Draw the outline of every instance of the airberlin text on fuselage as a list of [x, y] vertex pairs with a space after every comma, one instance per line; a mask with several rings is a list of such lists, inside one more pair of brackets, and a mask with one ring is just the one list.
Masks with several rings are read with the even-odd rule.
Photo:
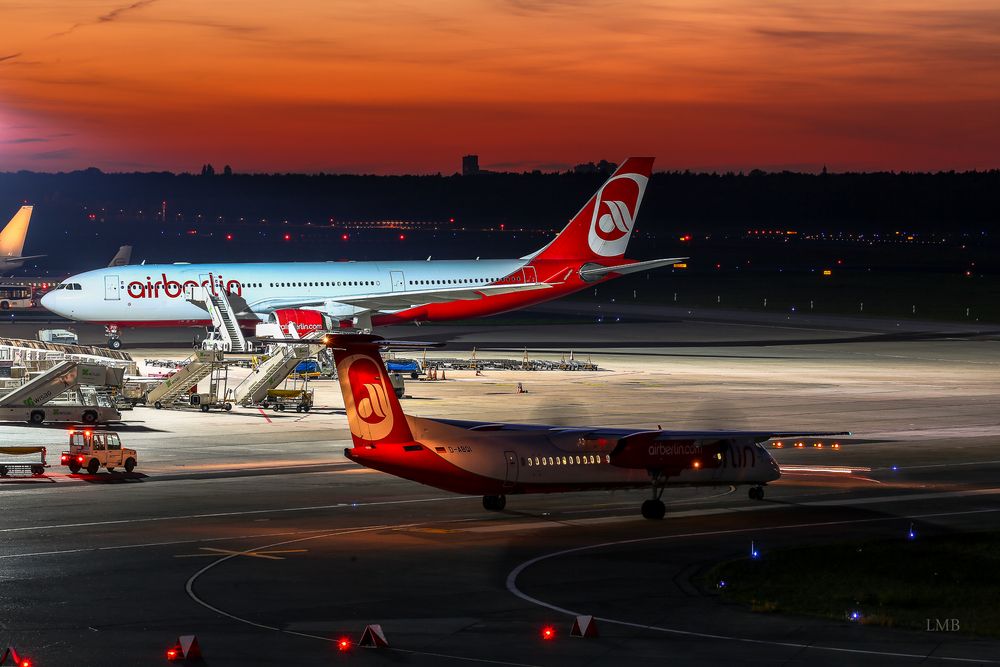
[[217, 296], [222, 289], [228, 294], [235, 294], [242, 297], [242, 284], [235, 280], [224, 280], [222, 276], [209, 273], [207, 278], [200, 282], [189, 280], [182, 282], [169, 279], [164, 272], [159, 279], [154, 282], [150, 276], [146, 277], [145, 282], [139, 281], [129, 282], [126, 286], [126, 291], [129, 297], [136, 299], [167, 297], [165, 298], [180, 298], [184, 296], [187, 289], [203, 287], [208, 288], [213, 296]]

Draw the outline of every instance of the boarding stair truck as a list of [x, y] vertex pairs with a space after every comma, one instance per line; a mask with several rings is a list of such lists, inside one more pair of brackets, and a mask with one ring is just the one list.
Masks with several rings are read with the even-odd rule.
[[69, 437], [69, 450], [62, 452], [60, 463], [68, 467], [71, 473], [76, 473], [85, 468], [89, 474], [95, 475], [102, 466], [111, 472], [118, 467], [122, 467], [130, 474], [137, 465], [137, 455], [136, 450], [122, 447], [119, 433], [84, 428], [71, 431]]
[[158, 409], [171, 406], [176, 402], [186, 397], [191, 389], [213, 372], [213, 368], [218, 364], [223, 363], [223, 352], [215, 350], [198, 350], [184, 361], [177, 371], [165, 379], [158, 385], [149, 390], [146, 396], [146, 404]]
[[46, 446], [2, 446], [0, 450], [0, 477], [7, 477], [10, 473], [19, 471], [37, 476], [44, 474], [45, 468], [49, 467], [46, 461]]
[[243, 406], [274, 404], [277, 401], [267, 401], [269, 391], [277, 388], [301, 362], [308, 359], [316, 347], [322, 345], [321, 340], [322, 333], [310, 333], [304, 338], [294, 342], [272, 344], [273, 354], [259, 365], [248, 377], [235, 388], [234, 395], [235, 402]]
[[96, 400], [88, 401], [88, 396], [100, 396], [95, 392], [83, 393], [81, 387], [121, 387], [125, 369], [68, 360], [59, 362], [47, 370], [36, 375], [20, 386], [0, 397], [0, 420], [13, 421], [25, 421], [35, 424], [46, 422], [67, 422], [91, 424], [120, 421], [121, 413], [111, 405], [105, 405]]

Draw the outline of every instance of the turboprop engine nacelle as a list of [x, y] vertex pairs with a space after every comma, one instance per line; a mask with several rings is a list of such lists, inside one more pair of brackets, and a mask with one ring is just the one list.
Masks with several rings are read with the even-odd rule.
[[687, 469], [704, 469], [720, 467], [729, 448], [729, 441], [708, 441], [689, 439], [660, 439], [657, 432], [632, 435], [621, 439], [610, 457], [610, 462], [619, 467], [663, 470], [673, 475]]

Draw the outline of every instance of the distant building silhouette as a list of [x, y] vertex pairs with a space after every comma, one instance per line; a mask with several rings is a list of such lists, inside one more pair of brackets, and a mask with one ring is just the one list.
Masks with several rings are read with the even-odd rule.
[[462, 157], [462, 172], [463, 176], [475, 175], [480, 173], [479, 160], [478, 155], [467, 155]]
[[577, 164], [573, 168], [573, 172], [577, 174], [596, 174], [609, 175], [614, 172], [617, 165], [606, 160], [602, 160], [595, 164], [593, 162]]

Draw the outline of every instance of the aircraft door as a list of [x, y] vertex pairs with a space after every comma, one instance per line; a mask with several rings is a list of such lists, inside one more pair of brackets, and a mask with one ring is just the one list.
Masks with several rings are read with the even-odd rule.
[[405, 291], [405, 280], [404, 273], [400, 271], [390, 271], [392, 292], [398, 292]]
[[524, 276], [524, 283], [533, 283], [537, 282], [537, 274], [535, 266], [528, 266], [521, 269]]
[[105, 300], [120, 300], [120, 280], [118, 275], [109, 275], [105, 277]]
[[506, 464], [504, 485], [504, 489], [510, 489], [515, 485], [518, 475], [518, 462], [516, 453], [512, 451], [506, 451], [505, 454]]

